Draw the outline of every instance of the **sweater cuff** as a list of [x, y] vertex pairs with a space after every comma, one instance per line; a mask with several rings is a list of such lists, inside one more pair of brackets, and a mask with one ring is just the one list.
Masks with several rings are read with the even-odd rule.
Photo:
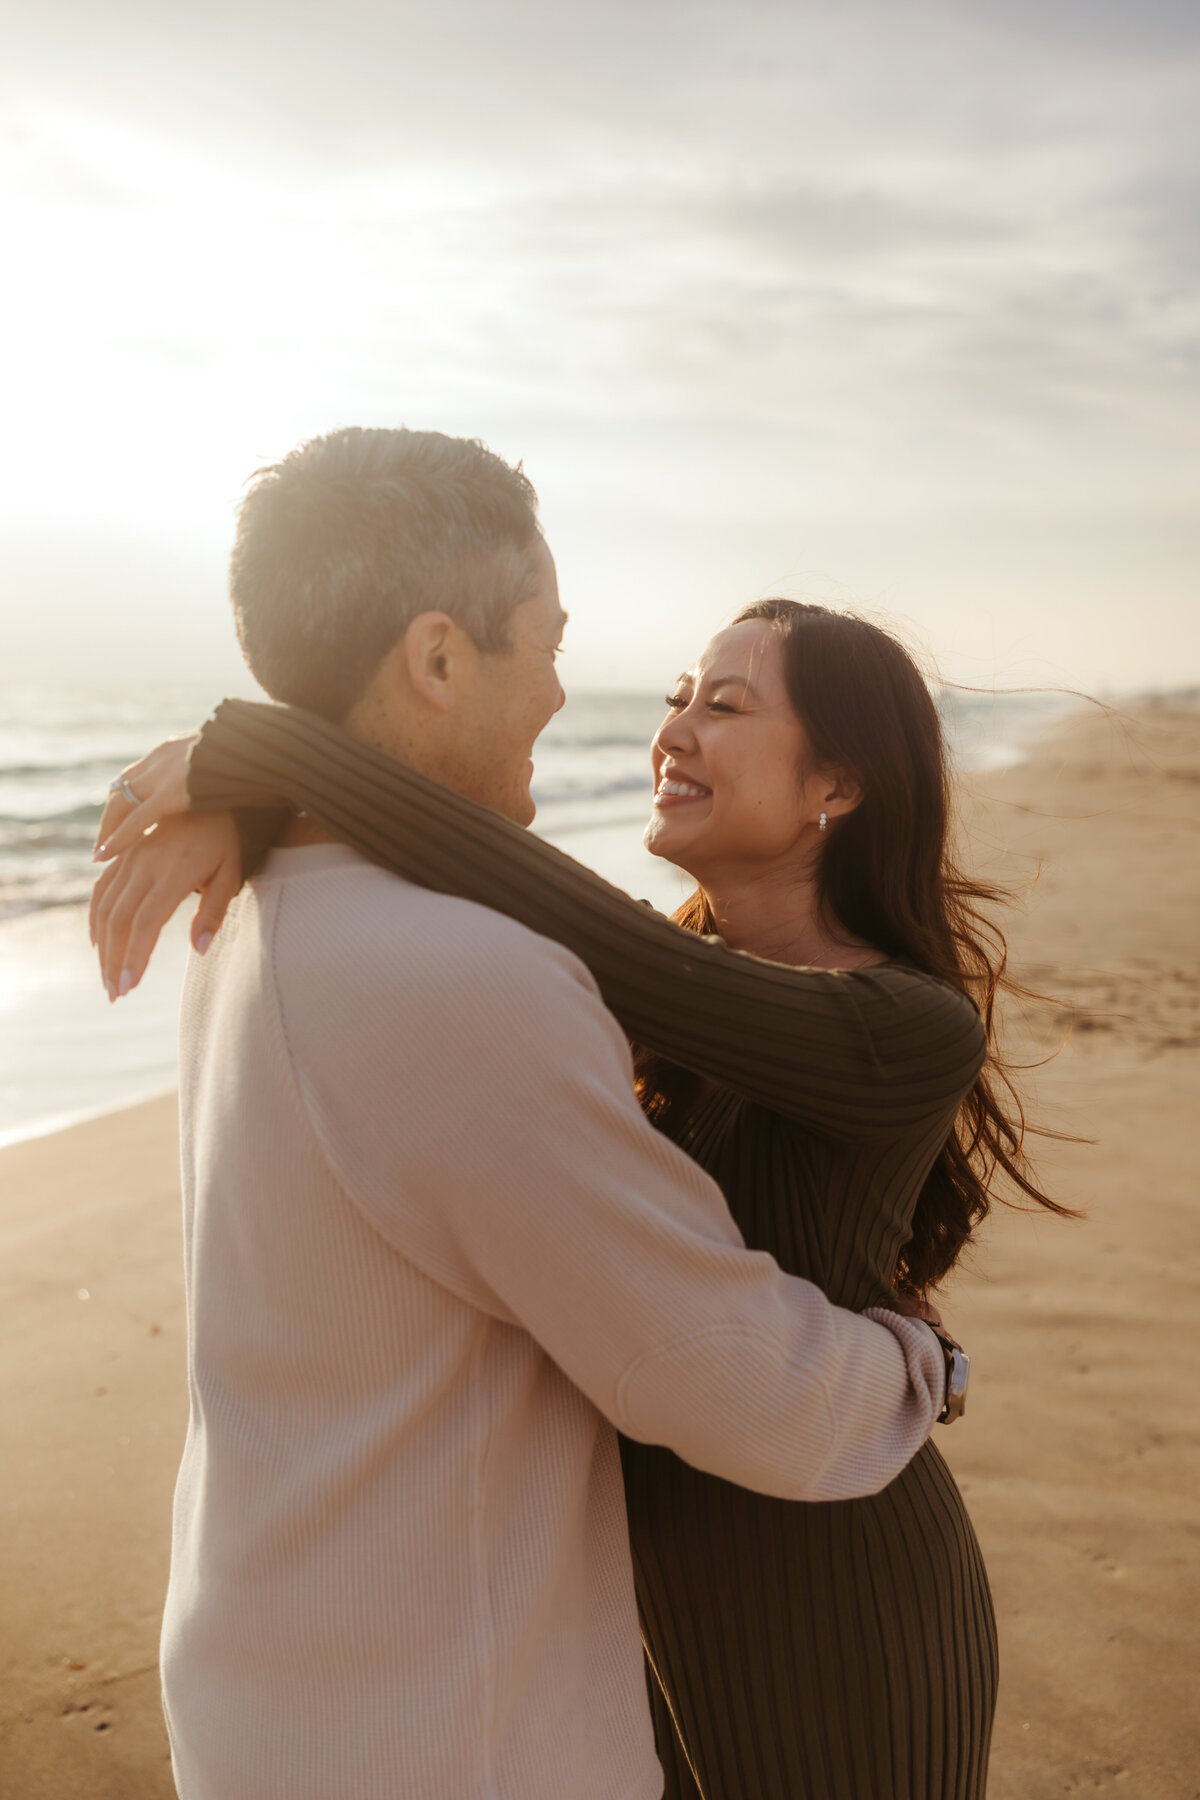
[[260, 806], [244, 805], [244, 786], [234, 795], [220, 773], [220, 747], [230, 712], [237, 713], [229, 701], [222, 701], [205, 723], [190, 752], [187, 773], [187, 788], [191, 810], [196, 813], [230, 812], [234, 819], [241, 843], [243, 882], [255, 874], [294, 816], [295, 808], [289, 804], [265, 802]]
[[905, 1357], [911, 1384], [917, 1395], [927, 1395], [929, 1406], [929, 1427], [935, 1423], [946, 1401], [946, 1364], [941, 1345], [932, 1328], [921, 1320], [903, 1315], [886, 1308], [868, 1308], [863, 1315], [888, 1328], [899, 1341]]

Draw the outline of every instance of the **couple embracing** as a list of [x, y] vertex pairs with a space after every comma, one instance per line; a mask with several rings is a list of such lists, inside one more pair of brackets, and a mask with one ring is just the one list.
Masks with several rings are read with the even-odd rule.
[[136, 985], [165, 917], [199, 888], [180, 1039], [191, 1419], [178, 1485], [163, 1643], [164, 1700], [181, 1800], [656, 1800], [771, 1800], [976, 1800], [983, 1795], [997, 1671], [988, 1579], [962, 1500], [928, 1432], [960, 1407], [964, 1359], [923, 1305], [987, 1209], [986, 1177], [998, 1164], [1028, 1184], [985, 1024], [995, 983], [974, 887], [952, 864], [948, 776], [935, 707], [907, 653], [874, 625], [782, 600], [749, 606], [679, 678], [651, 750], [657, 788], [646, 843], [698, 883], [671, 922], [528, 833], [533, 743], [564, 700], [554, 662], [565, 620], [528, 480], [477, 444], [426, 432], [346, 430], [306, 444], [257, 479], [240, 512], [231, 590], [246, 661], [277, 705], [225, 702], [195, 739], [170, 742], [127, 770], [109, 807], [93, 919], [110, 996]]

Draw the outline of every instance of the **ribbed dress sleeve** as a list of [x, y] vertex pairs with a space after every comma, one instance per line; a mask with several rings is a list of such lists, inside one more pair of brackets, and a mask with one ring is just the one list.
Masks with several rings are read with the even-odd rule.
[[195, 811], [298, 805], [332, 834], [381, 866], [419, 885], [487, 905], [571, 950], [591, 969], [606, 1004], [630, 1037], [671, 1060], [820, 1131], [839, 1137], [890, 1135], [949, 1118], [981, 1068], [987, 1044], [980, 1018], [968, 997], [931, 977], [893, 963], [846, 973], [773, 964], [687, 932], [536, 836], [300, 709], [227, 699], [206, 723], [192, 752], [188, 786]]

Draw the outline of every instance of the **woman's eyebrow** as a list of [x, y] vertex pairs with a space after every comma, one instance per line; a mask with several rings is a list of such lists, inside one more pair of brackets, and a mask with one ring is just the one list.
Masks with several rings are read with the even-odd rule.
[[746, 695], [754, 699], [758, 698], [757, 692], [747, 675], [737, 674], [728, 674], [715, 677], [708, 684], [711, 689], [716, 689], [726, 685], [738, 685]]

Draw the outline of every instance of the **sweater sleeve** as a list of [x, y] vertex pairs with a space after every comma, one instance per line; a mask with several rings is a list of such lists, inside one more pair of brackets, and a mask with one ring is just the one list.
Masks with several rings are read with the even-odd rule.
[[291, 895], [281, 904], [271, 955], [281, 1036], [307, 1116], [337, 1178], [377, 1231], [431, 1278], [498, 1321], [523, 1328], [611, 1422], [631, 1436], [668, 1446], [696, 1467], [763, 1492], [810, 1501], [873, 1492], [895, 1476], [923, 1442], [945, 1391], [942, 1354], [928, 1328], [908, 1319], [877, 1321], [838, 1309], [812, 1284], [784, 1273], [769, 1255], [747, 1250], [716, 1185], [643, 1118], [632, 1092], [629, 1050], [587, 970], [565, 951], [491, 913], [451, 899], [432, 913], [425, 894], [416, 906], [360, 878], [341, 895], [339, 926]]
[[226, 700], [205, 725], [192, 754], [188, 788], [196, 811], [295, 803], [341, 840], [404, 879], [489, 906], [573, 951], [592, 970], [606, 1004], [630, 1037], [671, 1060], [820, 1131], [843, 1137], [891, 1134], [948, 1120], [982, 1067], [987, 1040], [970, 999], [932, 977], [892, 964], [851, 972], [821, 971], [770, 963], [685, 931], [539, 838], [299, 709]]

